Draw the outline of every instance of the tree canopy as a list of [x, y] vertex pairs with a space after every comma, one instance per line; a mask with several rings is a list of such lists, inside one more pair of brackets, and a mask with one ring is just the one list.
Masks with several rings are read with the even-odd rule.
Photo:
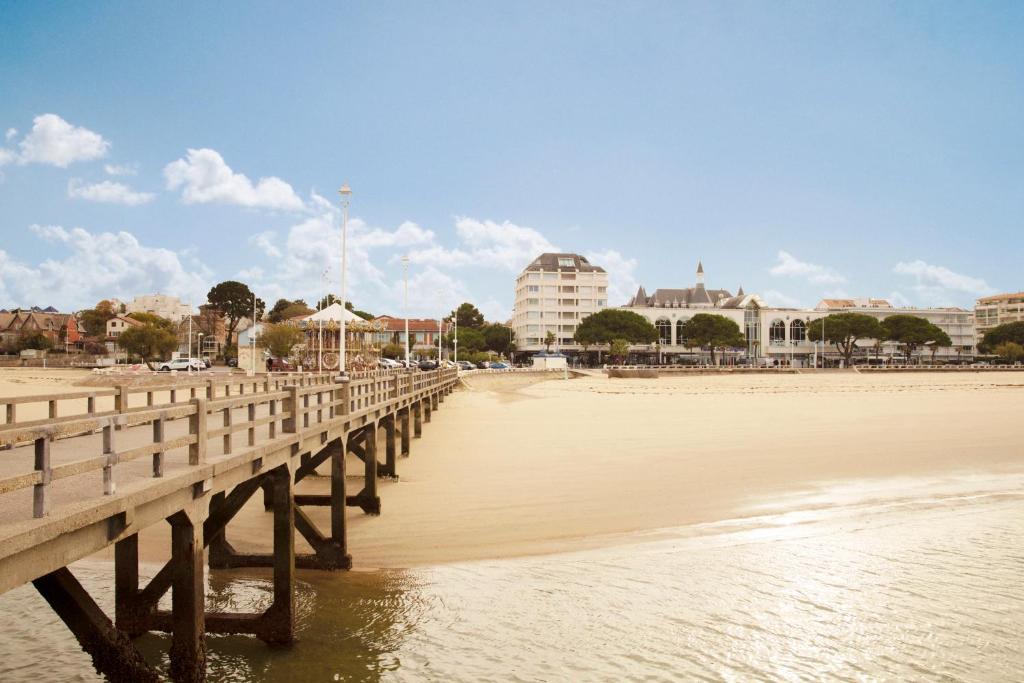
[[106, 323], [117, 315], [114, 305], [108, 300], [102, 300], [92, 309], [85, 309], [79, 312], [79, 317], [82, 322], [82, 326], [86, 336], [103, 338], [106, 334]]
[[262, 345], [269, 350], [272, 356], [276, 358], [286, 358], [290, 356], [294, 346], [304, 341], [304, 334], [297, 326], [288, 323], [262, 324], [259, 339]]
[[50, 339], [45, 335], [40, 332], [33, 333], [21, 335], [17, 340], [16, 347], [18, 351], [29, 349], [42, 350], [49, 350], [53, 345]]
[[865, 339], [872, 339], [881, 340], [886, 338], [886, 331], [876, 317], [859, 313], [846, 312], [832, 314], [810, 322], [807, 328], [807, 339], [814, 342], [822, 341], [824, 333], [824, 342], [833, 344], [843, 356], [847, 365], [849, 365], [858, 340]]
[[[117, 344], [127, 352], [141, 357], [143, 361], [147, 363], [155, 359], [163, 359], [178, 347], [177, 335], [170, 329], [156, 322], [146, 322], [142, 325], [126, 328], [117, 338]], [[158, 316], [151, 316], [162, 320]]]
[[736, 322], [722, 315], [701, 313], [695, 315], [684, 323], [682, 327], [682, 335], [688, 346], [710, 347], [712, 364], [715, 362], [715, 352], [718, 347], [738, 347], [746, 345], [746, 341]]
[[992, 351], [998, 356], [1011, 363], [1024, 359], [1024, 345], [1010, 341], [999, 344]]
[[581, 321], [574, 334], [574, 339], [580, 344], [586, 347], [595, 344], [610, 344], [613, 340], [620, 339], [630, 343], [653, 343], [659, 337], [656, 328], [644, 317], [634, 312], [620, 309], [608, 308], [588, 316]]
[[925, 344], [941, 342], [945, 333], [939, 328], [924, 318], [907, 314], [899, 314], [885, 318], [881, 324], [885, 332], [885, 339], [895, 342], [903, 346], [906, 358], [908, 362], [914, 351]]
[[472, 303], [466, 302], [458, 307], [448, 318], [456, 320], [459, 328], [480, 328], [484, 326], [485, 322], [484, 316]]
[[279, 323], [298, 316], [306, 316], [312, 314], [313, 310], [302, 299], [298, 299], [290, 301], [282, 298], [278, 300], [268, 313], [267, 320], [272, 323]]
[[999, 325], [985, 332], [982, 342], [979, 346], [979, 349], [987, 352], [994, 351], [996, 347], [1004, 343], [1010, 342], [1024, 346], [1024, 322], [1013, 322]]
[[[208, 301], [222, 313], [227, 319], [226, 333], [228, 346], [232, 344], [235, 330], [240, 320], [253, 315], [254, 295], [247, 285], [236, 281], [225, 281], [214, 286], [209, 292], [207, 296]], [[255, 303], [257, 320], [261, 317], [265, 307], [265, 303], [257, 298]]]
[[159, 328], [171, 331], [175, 331], [175, 324], [171, 321], [155, 314], [143, 312], [135, 312], [126, 316], [141, 323], [155, 326]]

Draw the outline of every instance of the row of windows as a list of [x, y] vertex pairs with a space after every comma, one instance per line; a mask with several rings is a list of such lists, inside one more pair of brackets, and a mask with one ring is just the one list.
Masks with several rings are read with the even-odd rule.
[[[596, 292], [599, 293], [606, 293], [608, 287], [602, 286], [582, 286], [532, 285], [528, 285], [525, 289], [526, 293], [530, 294], [543, 292], [547, 294], [564, 293], [592, 294]], [[523, 292], [521, 287], [518, 293], [520, 296]]]

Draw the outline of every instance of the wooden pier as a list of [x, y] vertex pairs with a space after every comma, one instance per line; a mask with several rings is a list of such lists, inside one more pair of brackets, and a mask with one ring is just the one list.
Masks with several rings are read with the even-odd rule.
[[[170, 676], [175, 681], [204, 681], [206, 676], [205, 633], [245, 633], [277, 646], [293, 642], [295, 627], [295, 567], [337, 571], [352, 567], [346, 535], [346, 507], [357, 507], [369, 515], [382, 512], [377, 478], [397, 476], [398, 458], [410, 454], [411, 442], [459, 380], [455, 369], [426, 372], [374, 372], [341, 380], [323, 375], [185, 380], [165, 385], [0, 399], [0, 487], [0, 593], [31, 581], [89, 654], [96, 669], [112, 681], [157, 681], [158, 673], [135, 649], [133, 639], [151, 630], [171, 633]], [[273, 603], [259, 614], [209, 613], [204, 607], [205, 557], [211, 568], [268, 567], [273, 570]], [[230, 544], [229, 522], [259, 490], [265, 507], [273, 512], [273, 553], [240, 553]], [[115, 613], [111, 621], [72, 574], [69, 564], [114, 545]], [[138, 531], [163, 521], [171, 528], [170, 561], [145, 585], [140, 585]], [[318, 470], [330, 478], [329, 494], [296, 494], [295, 485]], [[354, 454], [364, 465], [363, 487], [351, 495], [346, 489], [346, 454]], [[329, 528], [320, 528], [302, 508], [310, 506], [330, 507]], [[28, 404], [45, 405], [46, 418], [19, 422], [17, 413]], [[296, 529], [314, 552], [296, 554]], [[171, 610], [160, 610], [157, 604], [171, 590]]]

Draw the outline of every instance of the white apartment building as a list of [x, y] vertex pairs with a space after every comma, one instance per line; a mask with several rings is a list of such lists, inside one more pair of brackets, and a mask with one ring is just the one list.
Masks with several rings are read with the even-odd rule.
[[178, 297], [160, 294], [150, 295], [136, 296], [132, 302], [125, 304], [125, 309], [127, 313], [141, 312], [154, 314], [177, 323], [193, 313], [189, 305], [182, 302]]
[[581, 319], [608, 307], [608, 275], [603, 268], [589, 263], [585, 257], [571, 253], [544, 253], [539, 256], [522, 271], [515, 282], [515, 302], [512, 320], [517, 352], [535, 353], [547, 349], [545, 340], [549, 332], [555, 337], [550, 349], [572, 354], [581, 350], [572, 337]]
[[1008, 323], [1024, 321], [1024, 292], [993, 295], [977, 299], [975, 307], [975, 319], [977, 342], [981, 342], [986, 332], [999, 325]]

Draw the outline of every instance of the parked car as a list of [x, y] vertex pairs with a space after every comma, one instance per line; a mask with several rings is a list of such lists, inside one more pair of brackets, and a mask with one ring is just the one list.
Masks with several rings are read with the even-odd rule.
[[436, 361], [430, 360], [423, 360], [419, 362], [418, 369], [425, 371], [429, 371], [438, 369], [438, 365]]
[[472, 370], [476, 367], [470, 362], [465, 360], [457, 361], [457, 365], [460, 370]]
[[201, 361], [206, 369], [212, 368], [212, 364], [209, 358], [204, 357]]
[[490, 369], [495, 369], [499, 370], [508, 369], [511, 367], [507, 363], [496, 361], [489, 364]]
[[232, 357], [227, 359], [226, 364], [229, 367], [236, 367], [238, 366], [238, 362], [237, 358]]
[[198, 359], [179, 358], [163, 362], [158, 365], [158, 370], [164, 372], [168, 372], [172, 370], [187, 371], [189, 370], [196, 371], [206, 370], [206, 366]]
[[486, 369], [490, 366], [488, 361], [481, 361], [477, 363], [476, 367], [479, 369]]
[[380, 358], [378, 362], [378, 367], [381, 369], [396, 369], [403, 368], [404, 364], [398, 360], [386, 358]]
[[288, 360], [283, 358], [271, 358], [266, 361], [267, 372], [292, 372], [296, 370], [296, 366]]

